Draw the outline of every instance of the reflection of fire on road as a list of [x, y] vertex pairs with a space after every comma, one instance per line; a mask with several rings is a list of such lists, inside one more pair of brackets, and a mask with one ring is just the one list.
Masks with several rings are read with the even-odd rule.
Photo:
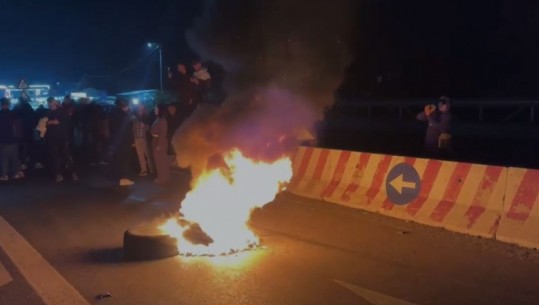
[[182, 211], [184, 219], [170, 219], [161, 228], [164, 232], [178, 239], [178, 249], [181, 254], [188, 255], [209, 255], [233, 253], [258, 246], [259, 242], [258, 238], [247, 226], [247, 222], [253, 209], [264, 205], [274, 199], [276, 195], [292, 177], [292, 167], [290, 159], [285, 157], [272, 163], [257, 162], [249, 159], [242, 155], [240, 151], [234, 150], [225, 156], [225, 167], [212, 169], [204, 173], [194, 182], [194, 186], [182, 203]]

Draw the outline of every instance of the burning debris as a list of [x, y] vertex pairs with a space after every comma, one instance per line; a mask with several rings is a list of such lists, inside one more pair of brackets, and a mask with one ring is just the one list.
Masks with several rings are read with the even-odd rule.
[[181, 206], [182, 218], [169, 220], [159, 228], [178, 240], [178, 251], [185, 255], [216, 255], [233, 253], [258, 247], [259, 241], [256, 235], [248, 228], [247, 223], [253, 210], [272, 201], [278, 193], [284, 189], [292, 176], [292, 164], [290, 157], [299, 143], [297, 139], [307, 126], [314, 121], [314, 112], [304, 100], [284, 90], [274, 89], [255, 89], [227, 100], [221, 107], [201, 105], [189, 119], [178, 130], [173, 140], [178, 163], [181, 167], [190, 168], [192, 173], [191, 190], [187, 195]]

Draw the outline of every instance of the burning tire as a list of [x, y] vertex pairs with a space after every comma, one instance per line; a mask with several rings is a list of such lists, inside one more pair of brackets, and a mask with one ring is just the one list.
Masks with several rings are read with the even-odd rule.
[[124, 259], [129, 261], [152, 260], [161, 259], [171, 257], [178, 255], [177, 240], [161, 232], [157, 226], [148, 225], [127, 230], [124, 234]]

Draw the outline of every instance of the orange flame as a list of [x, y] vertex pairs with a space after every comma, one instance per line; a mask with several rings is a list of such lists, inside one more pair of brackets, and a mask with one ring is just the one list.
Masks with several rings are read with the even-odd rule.
[[[208, 170], [197, 178], [192, 189], [182, 203], [181, 211], [184, 216], [184, 220], [170, 219], [160, 227], [162, 231], [178, 240], [178, 249], [181, 254], [204, 255], [211, 255], [224, 254], [236, 251], [241, 251], [259, 243], [258, 237], [248, 228], [247, 223], [254, 208], [260, 207], [274, 200], [276, 195], [284, 189], [284, 185], [292, 179], [292, 164], [290, 159], [286, 157], [270, 163], [255, 161], [244, 156], [240, 151], [236, 149], [227, 154], [224, 159], [227, 167]], [[185, 239], [185, 233], [194, 222], [214, 241], [207, 245], [194, 244]]]

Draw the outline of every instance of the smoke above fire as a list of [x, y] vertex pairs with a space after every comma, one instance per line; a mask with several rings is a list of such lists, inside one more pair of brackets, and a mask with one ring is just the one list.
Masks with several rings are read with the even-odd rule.
[[276, 88], [267, 88], [257, 87], [228, 98], [222, 105], [218, 106], [207, 104], [200, 105], [190, 118], [184, 122], [174, 136], [173, 144], [176, 152], [178, 165], [183, 168], [191, 168], [194, 180], [207, 170], [224, 166], [222, 156], [235, 149], [241, 151], [244, 156], [250, 159], [267, 162], [271, 162], [290, 155], [306, 132], [307, 128], [315, 121], [316, 111], [307, 100], [287, 90]]
[[246, 87], [272, 85], [285, 88], [305, 97], [320, 110], [334, 102], [334, 92], [342, 80], [344, 70], [350, 61], [350, 49], [353, 25], [359, 0], [334, 0], [330, 1], [296, 0], [205, 0], [205, 9], [193, 28], [187, 32], [186, 36], [190, 45], [202, 58], [222, 65], [226, 71], [225, 88], [232, 95]]
[[[313, 136], [315, 123], [320, 117], [323, 108], [333, 103], [335, 91], [341, 81], [344, 70], [349, 61], [348, 42], [354, 0], [313, 1], [299, 0], [206, 0], [204, 12], [194, 27], [186, 34], [190, 45], [208, 64], [209, 72], [213, 74], [212, 67], [221, 66], [225, 72], [224, 88], [229, 95], [222, 104], [202, 103], [176, 132], [173, 140], [178, 166], [190, 169], [192, 174], [191, 189], [182, 203], [183, 225], [174, 220], [168, 221], [161, 229], [178, 239], [180, 253], [227, 253], [244, 249], [258, 244], [258, 239], [246, 226], [252, 210], [272, 201], [292, 177], [291, 155], [302, 140]], [[222, 83], [212, 74], [213, 85]], [[193, 236], [207, 236], [202, 242]]]
[[229, 96], [221, 106], [201, 105], [176, 133], [174, 143], [180, 167], [191, 167], [195, 179], [206, 167], [219, 166], [219, 156], [237, 147], [247, 157], [257, 160], [273, 161], [292, 151], [297, 138], [308, 130], [315, 134], [313, 127], [316, 121], [322, 117], [323, 109], [334, 102], [334, 93], [342, 79], [344, 70], [350, 60], [349, 56], [352, 26], [357, 4], [357, 0], [314, 1], [310, 0], [205, 0], [205, 8], [193, 27], [185, 35], [192, 49], [198, 53], [203, 60], [221, 65], [226, 73], [223, 84]]

